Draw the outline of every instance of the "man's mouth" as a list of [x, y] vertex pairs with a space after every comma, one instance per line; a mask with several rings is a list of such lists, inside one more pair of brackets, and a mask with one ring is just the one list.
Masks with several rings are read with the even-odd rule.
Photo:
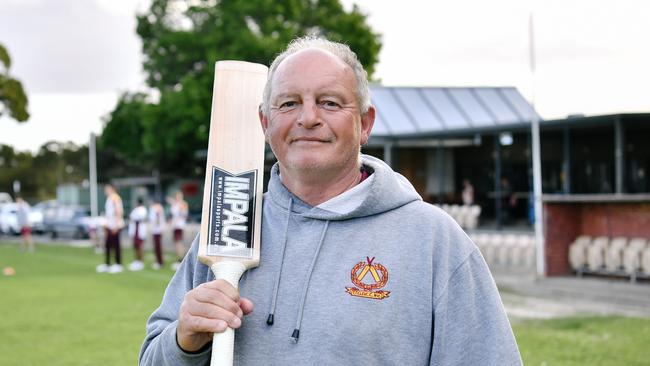
[[310, 143], [324, 143], [328, 142], [328, 140], [315, 137], [295, 137], [297, 138], [292, 138], [291, 142], [293, 143], [297, 142]]

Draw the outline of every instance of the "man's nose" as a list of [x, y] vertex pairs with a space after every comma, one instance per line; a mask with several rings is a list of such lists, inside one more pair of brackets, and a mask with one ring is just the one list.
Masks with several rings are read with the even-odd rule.
[[308, 129], [316, 127], [321, 124], [318, 107], [314, 102], [305, 101], [301, 107], [297, 122], [301, 126]]

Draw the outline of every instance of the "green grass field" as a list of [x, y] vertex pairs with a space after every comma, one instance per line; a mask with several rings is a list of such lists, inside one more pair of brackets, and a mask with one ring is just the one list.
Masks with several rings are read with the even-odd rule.
[[[13, 276], [0, 276], [0, 365], [51, 365], [108, 365], [113, 366], [136, 365], [138, 352], [145, 333], [144, 327], [147, 317], [158, 305], [167, 282], [173, 273], [169, 269], [155, 271], [148, 269], [141, 272], [116, 274], [96, 274], [94, 268], [103, 258], [93, 253], [92, 249], [50, 245], [39, 246], [34, 254], [21, 253], [17, 245], [0, 242], [0, 269], [11, 265], [17, 273]], [[517, 322], [513, 327], [526, 365], [567, 365], [648, 365], [650, 361], [650, 319], [641, 319], [614, 317], [593, 317]], [[128, 248], [125, 252], [125, 263], [131, 261], [132, 253]]]
[[[94, 254], [92, 248], [78, 248], [48, 245], [38, 246], [34, 254], [20, 252], [17, 245], [9, 245], [0, 243], [0, 269], [10, 265], [17, 273], [13, 276], [0, 276], [0, 365], [136, 365], [139, 349], [145, 334], [145, 323], [148, 316], [159, 304], [166, 285], [173, 273], [170, 269], [155, 271], [148, 269], [140, 272], [115, 274], [95, 274], [95, 266], [102, 262], [103, 256]], [[132, 258], [132, 250], [125, 250], [124, 256], [128, 264]]]
[[650, 318], [598, 317], [575, 317], [571, 318], [537, 321], [528, 321], [514, 325], [514, 330], [525, 365], [539, 366], [543, 365], [550, 366], [554, 365], [571, 366], [585, 365], [594, 366], [645, 366], [650, 365]]

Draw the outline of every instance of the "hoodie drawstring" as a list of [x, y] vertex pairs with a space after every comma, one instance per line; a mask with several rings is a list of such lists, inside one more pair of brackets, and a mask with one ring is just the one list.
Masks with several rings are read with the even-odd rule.
[[277, 275], [274, 287], [272, 298], [271, 307], [267, 320], [267, 325], [273, 325], [274, 321], [274, 311], [275, 313], [277, 299], [283, 266], [284, 264], [285, 254], [288, 238], [288, 233], [291, 215], [293, 204], [293, 199], [289, 197], [289, 203], [287, 219], [284, 234], [284, 238], [281, 256], [280, 264], [280, 268]]
[[291, 337], [294, 342], [298, 342], [299, 335], [303, 314], [304, 306], [308, 291], [309, 285], [310, 280], [318, 257], [329, 225], [329, 221], [326, 221], [315, 253], [308, 271], [307, 278], [303, 286], [303, 290], [296, 321], [296, 325]]
[[[314, 255], [311, 262], [304, 284], [295, 326], [291, 338], [294, 342], [298, 341], [305, 303], [312, 274], [322, 247], [329, 224], [329, 220], [326, 221]], [[293, 205], [293, 199], [289, 198], [289, 203], [287, 219], [284, 233], [284, 237], [280, 263], [280, 268], [277, 275], [273, 291], [270, 311], [266, 322], [270, 327], [274, 322], [274, 315], [276, 308], [278, 294], [282, 271], [284, 264], [286, 248], [288, 240], [288, 234]]]

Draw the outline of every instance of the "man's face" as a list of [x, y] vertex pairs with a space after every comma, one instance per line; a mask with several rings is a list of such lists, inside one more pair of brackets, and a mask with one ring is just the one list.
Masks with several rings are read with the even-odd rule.
[[279, 161], [282, 169], [298, 173], [327, 173], [335, 175], [357, 167], [357, 162], [360, 145], [367, 141], [374, 119], [374, 109], [361, 117], [356, 95], [356, 80], [350, 67], [334, 55], [318, 49], [307, 49], [288, 57], [279, 66], [272, 81], [272, 92], [270, 98], [270, 111], [268, 116], [260, 116], [266, 138]]

